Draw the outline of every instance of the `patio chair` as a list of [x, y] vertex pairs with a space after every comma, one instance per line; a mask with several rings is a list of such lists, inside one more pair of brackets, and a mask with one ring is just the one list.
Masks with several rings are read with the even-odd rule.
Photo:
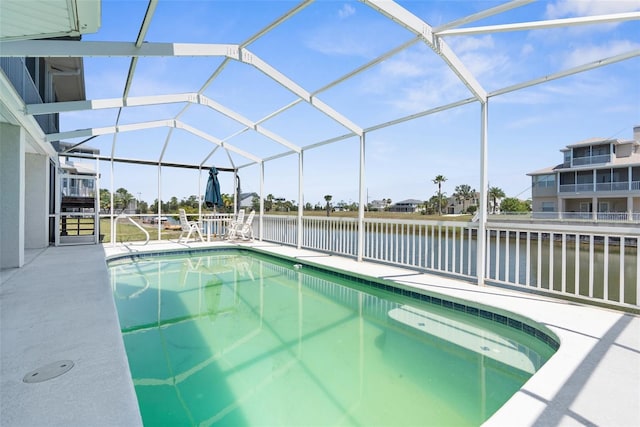
[[238, 225], [230, 230], [229, 239], [235, 239], [240, 236], [243, 240], [253, 239], [253, 228], [252, 223], [256, 212], [252, 210], [244, 223]]
[[243, 224], [244, 221], [245, 211], [244, 209], [240, 209], [235, 220], [231, 220], [229, 224], [226, 229], [226, 233], [225, 233], [227, 238], [230, 238], [232, 232], [233, 233], [234, 233], [234, 229]]
[[[185, 241], [188, 241], [194, 231], [195, 231], [202, 242], [204, 242], [204, 239], [200, 230], [200, 226], [199, 222], [195, 221], [189, 221], [187, 217], [186, 213], [184, 209], [179, 209], [181, 230], [182, 231], [178, 239], [179, 244], [182, 240], [183, 237], [186, 233]], [[195, 240], [195, 234], [194, 237]]]

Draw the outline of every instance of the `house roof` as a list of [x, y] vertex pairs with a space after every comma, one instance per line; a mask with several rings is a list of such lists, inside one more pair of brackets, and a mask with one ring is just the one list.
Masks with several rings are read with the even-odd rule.
[[597, 137], [593, 137], [568, 145], [560, 150], [562, 152], [568, 151], [572, 149], [572, 148], [576, 148], [594, 145], [609, 143], [616, 145], [632, 144], [633, 145], [640, 145], [640, 141], [632, 139], [626, 140], [607, 138]]
[[418, 205], [423, 203], [423, 201], [422, 200], [414, 199], [407, 199], [395, 203], [392, 205]]

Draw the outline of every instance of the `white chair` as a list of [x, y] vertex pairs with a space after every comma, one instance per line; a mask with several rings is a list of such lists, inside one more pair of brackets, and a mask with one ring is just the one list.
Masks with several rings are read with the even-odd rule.
[[252, 222], [254, 218], [255, 214], [255, 210], [252, 210], [247, 218], [246, 222], [239, 224], [235, 227], [231, 229], [229, 235], [229, 239], [234, 239], [240, 236], [244, 240], [253, 239], [253, 231]]
[[202, 242], [204, 242], [204, 239], [200, 230], [200, 226], [199, 222], [195, 221], [189, 221], [187, 217], [186, 213], [184, 209], [179, 209], [180, 217], [180, 223], [182, 231], [178, 239], [179, 244], [182, 240], [183, 236], [186, 234], [185, 241], [188, 241], [191, 236], [191, 234], [195, 231]]
[[235, 220], [231, 220], [229, 224], [226, 229], [226, 233], [225, 233], [228, 238], [231, 238], [231, 234], [236, 232], [234, 230], [240, 225], [242, 225], [244, 221], [245, 211], [244, 209], [240, 209]]

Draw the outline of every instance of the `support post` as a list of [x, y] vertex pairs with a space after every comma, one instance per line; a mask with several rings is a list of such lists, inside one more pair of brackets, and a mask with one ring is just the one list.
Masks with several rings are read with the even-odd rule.
[[477, 285], [484, 286], [486, 262], [486, 237], [487, 209], [488, 185], [488, 139], [487, 135], [488, 121], [488, 99], [481, 103], [481, 131], [480, 162], [480, 195], [479, 218], [477, 240], [477, 256], [476, 263]]
[[303, 168], [304, 164], [303, 153], [302, 149], [298, 155], [299, 162], [298, 167], [298, 200], [297, 227], [297, 249], [301, 249], [302, 245], [303, 233], [303, 211], [304, 207], [303, 194]]
[[358, 236], [357, 259], [358, 262], [363, 261], [364, 251], [364, 212], [366, 200], [365, 175], [365, 132], [360, 137], [360, 164], [359, 168], [360, 172], [359, 177], [359, 198], [358, 221]]
[[259, 227], [259, 240], [262, 241], [263, 239], [263, 226], [264, 204], [264, 161], [260, 161], [260, 185], [259, 189], [260, 193], [260, 204]]

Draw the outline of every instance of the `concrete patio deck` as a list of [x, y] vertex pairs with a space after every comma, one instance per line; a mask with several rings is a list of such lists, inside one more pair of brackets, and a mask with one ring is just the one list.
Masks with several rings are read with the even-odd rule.
[[[31, 253], [29, 262], [22, 269], [2, 270], [0, 291], [1, 355], [0, 426], [59, 425], [140, 425], [141, 421], [120, 333], [104, 258], [125, 253], [225, 246], [228, 242], [178, 244], [165, 242], [152, 242], [145, 246], [94, 246], [52, 247]], [[498, 311], [509, 311], [529, 318], [547, 326], [561, 339], [560, 350], [484, 425], [491, 426], [572, 426], [577, 425], [640, 426], [640, 316], [491, 287], [480, 287], [457, 280], [386, 265], [355, 261], [347, 258], [261, 242], [236, 244], [337, 269], [396, 281], [400, 284], [492, 306]], [[51, 362], [66, 359], [74, 361], [75, 365], [69, 372], [45, 382], [30, 385], [21, 381], [27, 372]]]

